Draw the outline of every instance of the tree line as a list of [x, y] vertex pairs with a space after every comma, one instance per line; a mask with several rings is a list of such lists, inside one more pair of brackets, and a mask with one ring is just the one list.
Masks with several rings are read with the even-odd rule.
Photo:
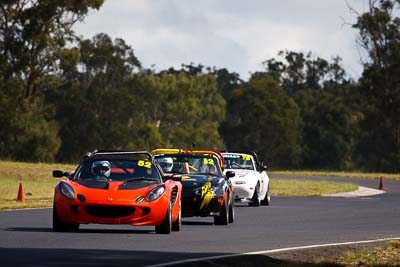
[[152, 149], [158, 147], [172, 147], [222, 149], [247, 149], [256, 151], [266, 164], [273, 168], [306, 168], [400, 172], [400, 18], [395, 16], [399, 9], [400, 0], [369, 0], [369, 9], [366, 13], [356, 14], [357, 20], [352, 27], [360, 32], [356, 44], [368, 54], [363, 63], [363, 73], [358, 81], [351, 80], [342, 66], [340, 56], [329, 59], [317, 58], [311, 53], [283, 50], [275, 56], [263, 62], [263, 70], [253, 73], [247, 81], [225, 68], [210, 67], [192, 63], [159, 71], [142, 66], [133, 49], [122, 39], [113, 39], [103, 32], [87, 39], [75, 35], [71, 27], [85, 18], [90, 10], [102, 8], [103, 0], [70, 1], [62, 0], [2, 0], [0, 6], [0, 158], [10, 160], [75, 162], [85, 153], [95, 148]]

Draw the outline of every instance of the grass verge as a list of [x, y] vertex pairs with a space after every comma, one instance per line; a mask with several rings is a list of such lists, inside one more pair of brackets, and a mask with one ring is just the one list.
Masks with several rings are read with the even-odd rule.
[[[365, 250], [358, 252], [349, 252], [345, 253], [342, 257], [335, 261], [334, 263], [345, 266], [400, 266], [400, 241], [397, 240], [388, 242], [372, 251]], [[325, 259], [321, 262], [327, 262], [329, 263], [333, 261]]]
[[330, 171], [322, 171], [302, 170], [284, 170], [280, 171], [270, 171], [267, 173], [272, 174], [276, 174], [300, 176], [335, 176], [351, 178], [367, 178], [374, 179], [379, 178], [382, 176], [384, 178], [392, 179], [396, 179], [400, 180], [400, 174], [380, 173], [374, 173], [356, 172], [352, 172]]
[[357, 190], [358, 188], [357, 184], [347, 183], [340, 183], [328, 181], [313, 181], [301, 179], [281, 179], [271, 179], [271, 192], [272, 196], [291, 196], [302, 197], [319, 196], [323, 194], [333, 194], [343, 192], [349, 192]]
[[[24, 208], [48, 207], [52, 206], [52, 202], [54, 191], [54, 187], [59, 179], [53, 178], [52, 173], [53, 169], [72, 170], [76, 169], [74, 165], [58, 164], [30, 163], [10, 162], [0, 161], [0, 210], [9, 209]], [[25, 202], [23, 203], [16, 201], [20, 182], [23, 185], [25, 196]]]

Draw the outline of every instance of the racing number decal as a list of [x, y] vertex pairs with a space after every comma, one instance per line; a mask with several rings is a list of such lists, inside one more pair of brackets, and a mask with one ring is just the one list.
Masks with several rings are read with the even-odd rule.
[[138, 162], [138, 166], [142, 167], [151, 168], [151, 162], [140, 160]]
[[249, 155], [242, 155], [242, 160], [247, 161], [249, 161], [251, 159]]
[[211, 191], [212, 185], [211, 187], [211, 182], [206, 182], [202, 187], [202, 194], [203, 200], [201, 204], [200, 209], [201, 209], [209, 204], [213, 197], [213, 192]]
[[214, 165], [214, 161], [215, 160], [211, 159], [204, 158], [203, 161], [204, 164], [207, 165]]

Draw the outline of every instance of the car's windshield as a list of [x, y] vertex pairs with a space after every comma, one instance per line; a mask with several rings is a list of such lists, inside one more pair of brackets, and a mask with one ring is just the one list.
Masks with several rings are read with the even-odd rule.
[[172, 155], [167, 154], [163, 155], [159, 155], [155, 157], [157, 162], [165, 173], [193, 174], [208, 174], [212, 175], [221, 176], [222, 174], [218, 159], [216, 157], [207, 155], [199, 154], [174, 154]]
[[74, 175], [73, 180], [79, 181], [84, 180], [96, 180], [111, 181], [142, 182], [150, 182], [148, 181], [161, 182], [161, 176], [156, 166], [149, 161], [145, 160], [127, 159], [94, 159], [85, 161], [80, 165]]
[[227, 154], [223, 153], [223, 154], [225, 169], [239, 169], [254, 170], [253, 158], [251, 155], [243, 154]]

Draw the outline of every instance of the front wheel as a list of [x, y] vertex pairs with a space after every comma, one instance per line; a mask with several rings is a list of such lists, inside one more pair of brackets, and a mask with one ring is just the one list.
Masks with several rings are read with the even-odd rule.
[[229, 220], [229, 217], [227, 205], [227, 199], [225, 199], [223, 206], [222, 204], [220, 215], [216, 216], [214, 216], [214, 224], [217, 225], [227, 225]]
[[259, 195], [259, 186], [260, 188], [259, 184], [257, 184], [254, 190], [254, 192], [251, 202], [249, 202], [249, 206], [253, 206], [256, 207], [260, 206], [261, 203]]
[[164, 219], [160, 225], [155, 226], [155, 230], [157, 234], [170, 234], [172, 229], [172, 218], [171, 207], [171, 203], [168, 204], [167, 212]]
[[181, 221], [181, 204], [179, 204], [179, 210], [178, 217], [176, 221], [172, 223], [172, 231], [180, 231], [182, 222]]
[[76, 232], [80, 229], [79, 228], [80, 225], [75, 223], [64, 223], [59, 217], [57, 213], [55, 205], [53, 205], [53, 231], [56, 232]]
[[265, 206], [269, 206], [270, 204], [271, 199], [269, 187], [268, 187], [267, 191], [263, 200], [261, 201], [261, 205]]
[[234, 221], [235, 212], [234, 211], [234, 201], [232, 200], [230, 201], [229, 210], [229, 223], [233, 223]]

